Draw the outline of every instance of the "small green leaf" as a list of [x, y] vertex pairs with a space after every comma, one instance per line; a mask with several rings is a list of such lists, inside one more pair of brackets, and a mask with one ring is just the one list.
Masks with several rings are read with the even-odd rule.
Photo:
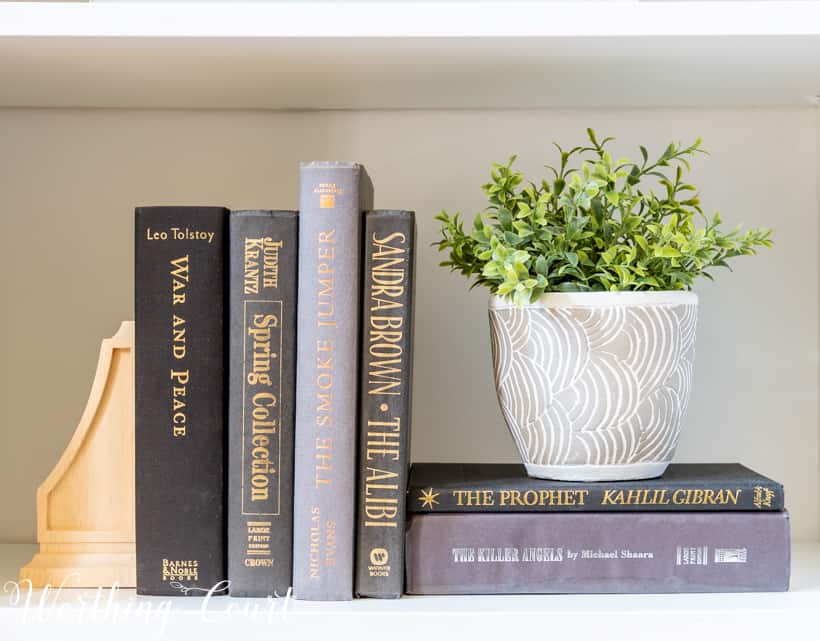
[[501, 228], [505, 230], [511, 229], [512, 217], [509, 211], [505, 208], [499, 210], [497, 215], [499, 223]]
[[524, 239], [519, 237], [517, 234], [511, 231], [504, 231], [504, 238], [505, 242], [512, 246], [517, 246], [524, 242]]
[[515, 217], [519, 219], [528, 217], [532, 212], [531, 208], [526, 203], [520, 202], [518, 205], [518, 212]]
[[654, 252], [654, 256], [660, 258], [676, 258], [681, 256], [679, 250], [673, 247], [669, 246], [665, 246], [661, 247], [656, 247]]

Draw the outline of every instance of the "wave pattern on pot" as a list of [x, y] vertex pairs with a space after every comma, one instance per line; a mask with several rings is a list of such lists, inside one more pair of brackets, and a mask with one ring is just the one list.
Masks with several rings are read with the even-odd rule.
[[677, 443], [682, 418], [691, 390], [697, 307], [682, 305], [541, 308], [536, 306], [490, 310], [492, 349], [498, 396], [504, 417], [525, 462], [537, 465], [612, 465], [671, 460]]

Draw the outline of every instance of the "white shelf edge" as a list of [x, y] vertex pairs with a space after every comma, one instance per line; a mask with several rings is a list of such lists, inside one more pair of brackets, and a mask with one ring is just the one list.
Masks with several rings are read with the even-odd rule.
[[717, 36], [820, 36], [820, 2], [810, 0], [683, 2], [498, 2], [392, 2], [381, 4], [370, 2], [290, 2], [191, 3], [183, 2], [157, 3], [0, 3], [0, 37], [92, 37], [223, 38], [464, 38], [527, 37], [547, 38]]
[[[628, 595], [541, 595], [404, 597], [397, 600], [362, 599], [333, 603], [217, 597], [207, 602], [201, 597], [136, 597], [133, 590], [121, 591], [70, 590], [46, 596], [42, 607], [43, 590], [34, 591], [26, 607], [26, 593], [19, 594], [21, 605], [10, 607], [10, 583], [0, 582], [0, 637], [33, 639], [145, 641], [152, 639], [197, 639], [201, 641], [249, 638], [286, 639], [290, 641], [325, 639], [389, 639], [393, 641], [417, 641], [421, 638], [502, 639], [542, 637], [578, 641], [639, 641], [741, 638], [746, 641], [815, 640], [820, 596], [820, 543], [794, 545], [792, 591], [780, 593]], [[17, 564], [26, 562], [36, 547], [27, 545], [0, 545], [0, 577], [14, 578]]]
[[[489, 615], [506, 612], [560, 614], [592, 612], [601, 614], [616, 611], [622, 614], [648, 612], [662, 613], [752, 611], [800, 609], [820, 604], [820, 542], [794, 542], [792, 546], [792, 573], [791, 588], [789, 592], [624, 594], [547, 594], [444, 596], [404, 596], [400, 599], [357, 599], [345, 602], [316, 602], [280, 599], [276, 601], [292, 615], [339, 614], [458, 614]], [[9, 589], [9, 582], [16, 583], [17, 571], [37, 550], [37, 546], [26, 544], [0, 544], [0, 615], [7, 608], [25, 604], [25, 598], [13, 603], [14, 596]], [[215, 597], [209, 600], [202, 597], [137, 597], [133, 589], [117, 590], [115, 597], [121, 603], [136, 600], [170, 601], [178, 613], [200, 612], [204, 607], [218, 611], [226, 609], [229, 604], [264, 604], [267, 599], [235, 599], [228, 597]], [[43, 601], [45, 609], [61, 610], [84, 607], [93, 602], [97, 589], [66, 589], [56, 594], [53, 590]], [[30, 604], [39, 603], [44, 590], [34, 590]]]

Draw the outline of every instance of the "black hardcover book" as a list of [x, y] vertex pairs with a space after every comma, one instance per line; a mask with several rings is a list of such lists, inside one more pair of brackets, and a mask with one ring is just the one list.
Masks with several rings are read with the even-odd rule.
[[671, 464], [661, 478], [635, 481], [578, 483], [542, 480], [528, 477], [522, 464], [414, 463], [411, 469], [409, 486], [408, 511], [417, 513], [438, 512], [491, 512], [638, 511], [778, 511], [784, 509], [784, 493], [782, 485], [739, 464]]
[[396, 598], [401, 597], [404, 575], [404, 540], [407, 476], [409, 457], [413, 343], [413, 321], [415, 230], [415, 216], [412, 211], [369, 211], [365, 217], [360, 393], [360, 408], [356, 594], [367, 597]]
[[295, 384], [297, 267], [297, 213], [293, 211], [233, 211], [229, 217], [229, 384], [229, 440], [228, 571], [231, 596], [248, 597], [285, 596], [292, 584], [294, 415]]
[[167, 595], [200, 595], [216, 587], [219, 594], [226, 586], [224, 491], [225, 392], [224, 262], [226, 250], [226, 209], [218, 207], [137, 207], [135, 219], [135, 361], [136, 549], [138, 594]]

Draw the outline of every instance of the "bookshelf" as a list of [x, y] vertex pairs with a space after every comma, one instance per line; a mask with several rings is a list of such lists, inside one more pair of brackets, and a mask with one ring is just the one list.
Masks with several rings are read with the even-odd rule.
[[339, 2], [0, 4], [0, 102], [3, 106], [237, 109], [339, 109], [522, 108], [597, 106], [802, 105], [820, 95], [820, 7], [816, 2], [781, 2], [452, 2]]
[[[413, 458], [417, 460], [518, 460], [498, 411], [492, 386], [485, 296], [437, 268], [433, 214], [444, 207], [470, 214], [483, 208], [480, 188], [490, 163], [518, 152], [522, 169], [535, 174], [550, 156], [548, 141], [576, 142], [587, 125], [619, 138], [618, 151], [633, 153], [638, 142], [659, 149], [671, 138], [703, 136], [710, 153], [693, 170], [706, 206], [733, 222], [775, 226], [775, 249], [698, 288], [701, 304], [694, 392], [677, 457], [682, 461], [739, 460], [785, 483], [795, 538], [795, 592], [782, 595], [408, 599], [299, 610], [329, 616], [327, 625], [353, 625], [364, 611], [380, 626], [399, 616], [414, 637], [442, 621], [452, 630], [525, 629], [548, 615], [550, 630], [573, 630], [580, 612], [590, 627], [635, 639], [713, 629], [769, 638], [808, 621], [820, 590], [820, 429], [818, 425], [818, 246], [820, 242], [820, 2], [359, 2], [251, 3], [0, 3], [0, 262], [6, 274], [25, 269], [27, 277], [5, 279], [3, 324], [5, 439], [0, 455], [0, 541], [34, 541], [34, 492], [67, 443], [87, 396], [100, 340], [132, 315], [132, 207], [151, 203], [294, 207], [297, 160], [334, 156], [362, 160], [375, 180], [379, 207], [412, 207], [420, 214]], [[1, 546], [3, 577], [11, 578], [13, 548]], [[189, 614], [174, 613], [174, 627], [199, 616], [194, 606]], [[46, 400], [35, 381], [57, 381]], [[0, 622], [16, 615], [0, 607]]]

